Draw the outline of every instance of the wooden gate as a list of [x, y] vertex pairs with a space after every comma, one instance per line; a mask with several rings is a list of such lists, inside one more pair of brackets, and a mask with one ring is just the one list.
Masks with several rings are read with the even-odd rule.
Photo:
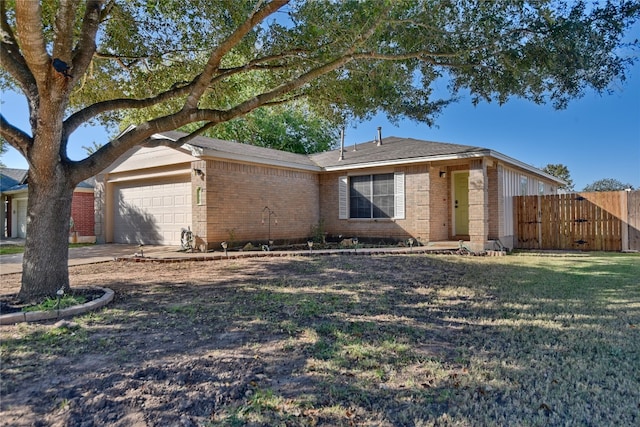
[[[533, 196], [514, 196], [515, 247], [526, 249], [542, 249], [619, 251], [623, 249], [623, 241], [631, 243], [633, 231], [639, 234], [633, 236], [640, 244], [640, 232], [629, 223], [627, 219], [632, 212], [631, 206], [634, 206], [635, 215], [640, 215], [638, 205], [640, 192], [629, 194], [625, 192], [592, 192], [557, 195]], [[628, 204], [630, 198], [634, 202]]]

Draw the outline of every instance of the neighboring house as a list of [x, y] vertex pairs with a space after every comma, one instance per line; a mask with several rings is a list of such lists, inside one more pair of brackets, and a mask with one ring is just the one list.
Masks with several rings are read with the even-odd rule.
[[96, 232], [99, 241], [110, 242], [176, 245], [180, 243], [181, 228], [190, 226], [201, 248], [219, 249], [222, 241], [263, 243], [270, 239], [279, 242], [304, 242], [320, 224], [328, 236], [401, 241], [412, 237], [422, 244], [435, 241], [464, 240], [477, 250], [493, 247], [498, 238], [505, 247], [513, 247], [513, 218], [512, 195], [554, 194], [562, 181], [531, 166], [489, 149], [393, 137], [308, 156], [204, 137], [195, 137], [177, 149], [162, 146], [162, 140], [176, 140], [185, 134], [176, 131], [153, 136], [147, 146], [134, 148], [96, 177]]
[[[2, 209], [0, 209], [0, 223], [3, 227], [1, 237], [26, 238], [27, 228], [28, 172], [22, 169], [0, 168], [0, 199], [2, 203]], [[72, 205], [73, 230], [77, 233], [78, 241], [95, 241], [94, 179], [90, 179], [79, 184], [74, 191]]]

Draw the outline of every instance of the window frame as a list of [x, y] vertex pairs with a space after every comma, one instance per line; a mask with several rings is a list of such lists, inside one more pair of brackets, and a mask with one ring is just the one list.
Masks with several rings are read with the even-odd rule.
[[[405, 218], [405, 172], [379, 172], [381, 173], [357, 174], [346, 176], [340, 176], [338, 180], [339, 188], [338, 192], [339, 204], [338, 215], [339, 219], [365, 221], [389, 221]], [[359, 179], [366, 176], [370, 191], [368, 200], [370, 216], [352, 216], [352, 186], [353, 178]], [[375, 209], [374, 197], [382, 197], [391, 198], [393, 213], [391, 216], [375, 216]], [[387, 180], [386, 184], [387, 190], [392, 189], [392, 194], [374, 194], [375, 176], [392, 175], [392, 182]], [[387, 209], [390, 203], [387, 199]]]

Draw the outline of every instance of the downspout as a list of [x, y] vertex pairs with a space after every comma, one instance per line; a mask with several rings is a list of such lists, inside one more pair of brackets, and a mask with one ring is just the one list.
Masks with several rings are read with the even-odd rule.
[[345, 129], [346, 128], [342, 127], [341, 132], [341, 136], [340, 155], [339, 160], [344, 160], [344, 143], [345, 133]]

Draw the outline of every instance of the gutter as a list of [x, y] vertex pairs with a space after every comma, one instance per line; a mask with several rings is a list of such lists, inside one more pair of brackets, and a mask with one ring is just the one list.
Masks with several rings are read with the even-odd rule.
[[468, 153], [454, 154], [408, 158], [404, 159], [387, 160], [372, 162], [343, 165], [329, 166], [322, 169], [328, 172], [339, 171], [377, 167], [406, 165], [430, 162], [481, 158], [486, 157], [490, 157], [534, 174], [556, 182], [562, 185], [567, 183], [563, 180], [546, 173], [539, 169], [513, 158], [492, 150], [488, 149]]

